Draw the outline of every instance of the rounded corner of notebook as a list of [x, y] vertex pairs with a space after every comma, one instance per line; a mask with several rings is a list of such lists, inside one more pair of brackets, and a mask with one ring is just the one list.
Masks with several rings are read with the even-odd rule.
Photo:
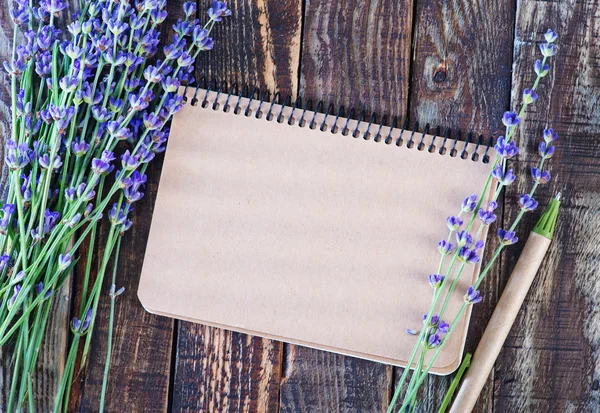
[[147, 296], [146, 290], [143, 286], [142, 282], [141, 281], [138, 287], [137, 294], [137, 296], [139, 301], [144, 310], [152, 314], [156, 314], [160, 313], [158, 311], [153, 309], [152, 301], [148, 295]]

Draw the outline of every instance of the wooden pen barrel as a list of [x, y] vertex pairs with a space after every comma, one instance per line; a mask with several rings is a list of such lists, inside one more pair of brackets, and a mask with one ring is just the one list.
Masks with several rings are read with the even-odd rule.
[[550, 239], [536, 233], [532, 232], [521, 254], [477, 348], [452, 407], [449, 413], [466, 413], [471, 412], [490, 373], [515, 320], [550, 244]]

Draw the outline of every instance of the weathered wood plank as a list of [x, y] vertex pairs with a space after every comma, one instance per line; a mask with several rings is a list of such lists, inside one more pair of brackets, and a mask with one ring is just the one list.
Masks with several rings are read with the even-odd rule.
[[[479, 1], [435, 2], [417, 1], [412, 70], [410, 105], [409, 110], [411, 121], [419, 121], [421, 127], [428, 123], [433, 127], [451, 128], [455, 135], [457, 129], [463, 131], [463, 139], [469, 131], [487, 136], [502, 129], [501, 118], [510, 101], [512, 50], [510, 46], [515, 12], [513, 3], [483, 0]], [[475, 306], [472, 316], [466, 346], [467, 351], [474, 351], [497, 300], [498, 264], [482, 286], [483, 302]], [[424, 384], [421, 398], [424, 402], [417, 410], [421, 412], [436, 411], [452, 378], [430, 376]], [[484, 390], [475, 412], [490, 411], [492, 386], [488, 385]], [[496, 244], [494, 237], [490, 237], [486, 250], [487, 260]], [[402, 370], [398, 369], [395, 376], [400, 378]], [[493, 234], [496, 230], [495, 224], [489, 231]], [[502, 217], [502, 207], [496, 212]]]
[[[181, 322], [178, 329], [176, 366], [173, 389], [172, 412], [277, 412], [283, 348], [282, 343], [185, 322]], [[233, 15], [216, 26], [213, 35], [216, 43], [213, 51], [200, 55], [197, 67], [198, 76], [243, 84], [271, 91], [279, 90], [282, 94], [296, 96], [298, 85], [298, 65], [300, 54], [301, 0], [282, 2], [271, 0], [241, 0], [228, 2]], [[200, 13], [204, 13], [211, 1], [201, 1], [199, 5]]]
[[[517, 88], [512, 101], [518, 103], [521, 91], [533, 82], [533, 63], [540, 55], [538, 44], [542, 42], [544, 33], [549, 26], [560, 34], [558, 56], [552, 59], [550, 75], [542, 81], [539, 90], [540, 97], [528, 114], [520, 139], [521, 154], [513, 165], [521, 173], [507, 194], [506, 224], [515, 218], [517, 210], [514, 206], [519, 193], [528, 190], [531, 184], [527, 171], [538, 160], [537, 149], [544, 127], [551, 126], [558, 132], [557, 153], [548, 165], [554, 176], [553, 182], [541, 188], [536, 197], [543, 207], [557, 191], [562, 191], [563, 201], [559, 224], [550, 252], [541, 269], [497, 364], [497, 391], [494, 402], [494, 411], [598, 412], [600, 408], [598, 385], [600, 374], [598, 327], [600, 323], [600, 282], [597, 276], [600, 266], [598, 240], [600, 236], [600, 184], [599, 141], [600, 107], [597, 100], [600, 95], [600, 45], [597, 40], [600, 35], [600, 1], [595, 0], [582, 2], [519, 1], [515, 37], [515, 60], [513, 81]], [[506, 254], [501, 283], [506, 281], [523, 245], [520, 243]], [[539, 215], [539, 211], [529, 216], [518, 232], [523, 240]]]
[[[201, 54], [197, 63], [198, 78], [204, 76], [209, 80], [227, 81], [230, 85], [236, 82], [251, 88], [256, 87], [273, 92], [277, 90], [295, 95], [298, 90], [298, 76], [300, 53], [300, 32], [302, 21], [301, 14], [302, 4], [301, 0], [295, 0], [283, 2], [268, 0], [235, 0], [228, 3], [233, 15], [214, 27], [212, 35], [215, 41], [214, 49], [210, 53]], [[205, 13], [212, 1], [200, 0], [199, 5], [199, 13]]]
[[[407, 108], [411, 39], [412, 1], [336, 1], [318, 2], [308, 0], [305, 7], [300, 88], [303, 99], [323, 100], [326, 108], [330, 103], [364, 111], [370, 116], [371, 111], [385, 114], [405, 116]], [[378, 412], [386, 410], [389, 402], [392, 373], [392, 368], [381, 364], [333, 354], [298, 346], [286, 345], [286, 351], [284, 377], [281, 385], [280, 410], [286, 412], [304, 411], [317, 412]]]
[[408, 94], [412, 16], [412, 1], [340, 1], [334, 0], [323, 2], [306, 0], [300, 90], [302, 96], [307, 99], [322, 100], [328, 104], [332, 103], [336, 106], [343, 105], [347, 108], [364, 109], [368, 114], [371, 110], [384, 114], [405, 116]]

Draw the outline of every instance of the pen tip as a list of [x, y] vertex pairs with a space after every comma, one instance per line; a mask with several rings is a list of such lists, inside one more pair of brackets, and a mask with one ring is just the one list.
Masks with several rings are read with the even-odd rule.
[[555, 197], [556, 200], [559, 201], [560, 201], [561, 197], [561, 192], [558, 192]]

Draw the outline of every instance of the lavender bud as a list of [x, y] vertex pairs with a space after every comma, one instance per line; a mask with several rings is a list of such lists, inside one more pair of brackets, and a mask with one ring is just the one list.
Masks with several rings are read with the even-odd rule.
[[516, 175], [514, 173], [512, 169], [510, 169], [505, 173], [502, 166], [499, 166], [493, 170], [492, 173], [493, 178], [494, 178], [498, 181], [500, 185], [506, 186], [511, 184], [516, 179]]
[[557, 52], [557, 49], [554, 44], [548, 43], [542, 43], [544, 44], [540, 44], [540, 49], [542, 53], [542, 55], [546, 57], [550, 57], [554, 56]]
[[523, 102], [526, 104], [530, 104], [536, 101], [538, 97], [537, 93], [532, 89], [525, 89], [523, 93]]
[[482, 301], [482, 298], [479, 291], [474, 290], [473, 286], [470, 286], [467, 292], [464, 297], [463, 296], [465, 302], [470, 305], [478, 303]]
[[536, 74], [540, 77], [545, 77], [549, 72], [550, 68], [548, 64], [544, 64], [544, 66], [542, 66], [542, 62], [540, 60], [536, 60], [535, 64], [534, 65], [534, 70]]
[[501, 243], [505, 244], [506, 245], [510, 245], [515, 244], [518, 240], [518, 239], [515, 235], [515, 231], [509, 231], [499, 228], [497, 234], [498, 232], [498, 237]]
[[539, 169], [535, 167], [531, 167], [531, 174], [533, 178], [536, 182], [540, 184], [544, 184], [550, 181], [551, 177], [550, 172], [548, 171], [543, 171], [543, 172]]
[[519, 198], [519, 203], [522, 209], [526, 211], [532, 211], [536, 209], [538, 205], [538, 202], [532, 197], [528, 194], [521, 194]]
[[443, 240], [438, 242], [438, 250], [442, 255], [446, 255], [450, 254], [453, 250], [454, 248], [453, 244], [450, 243], [445, 240]]
[[518, 148], [513, 141], [507, 142], [503, 136], [500, 136], [497, 141], [494, 147], [498, 155], [506, 159], [510, 159], [517, 155], [519, 151]]
[[428, 276], [428, 281], [431, 286], [435, 289], [439, 288], [442, 284], [445, 277], [443, 275], [439, 274], [432, 274]]
[[548, 144], [553, 142], [558, 138], [558, 134], [554, 132], [552, 128], [546, 128], [543, 133], [544, 139]]
[[518, 125], [520, 123], [520, 119], [517, 114], [516, 112], [508, 111], [504, 113], [502, 120], [503, 124], [507, 127], [510, 127]]
[[461, 207], [462, 212], [473, 212], [475, 209], [477, 205], [477, 195], [471, 195], [463, 200]]
[[463, 225], [463, 221], [459, 219], [459, 218], [455, 216], [452, 216], [447, 218], [446, 222], [448, 227], [450, 231], [454, 231], [458, 229]]

